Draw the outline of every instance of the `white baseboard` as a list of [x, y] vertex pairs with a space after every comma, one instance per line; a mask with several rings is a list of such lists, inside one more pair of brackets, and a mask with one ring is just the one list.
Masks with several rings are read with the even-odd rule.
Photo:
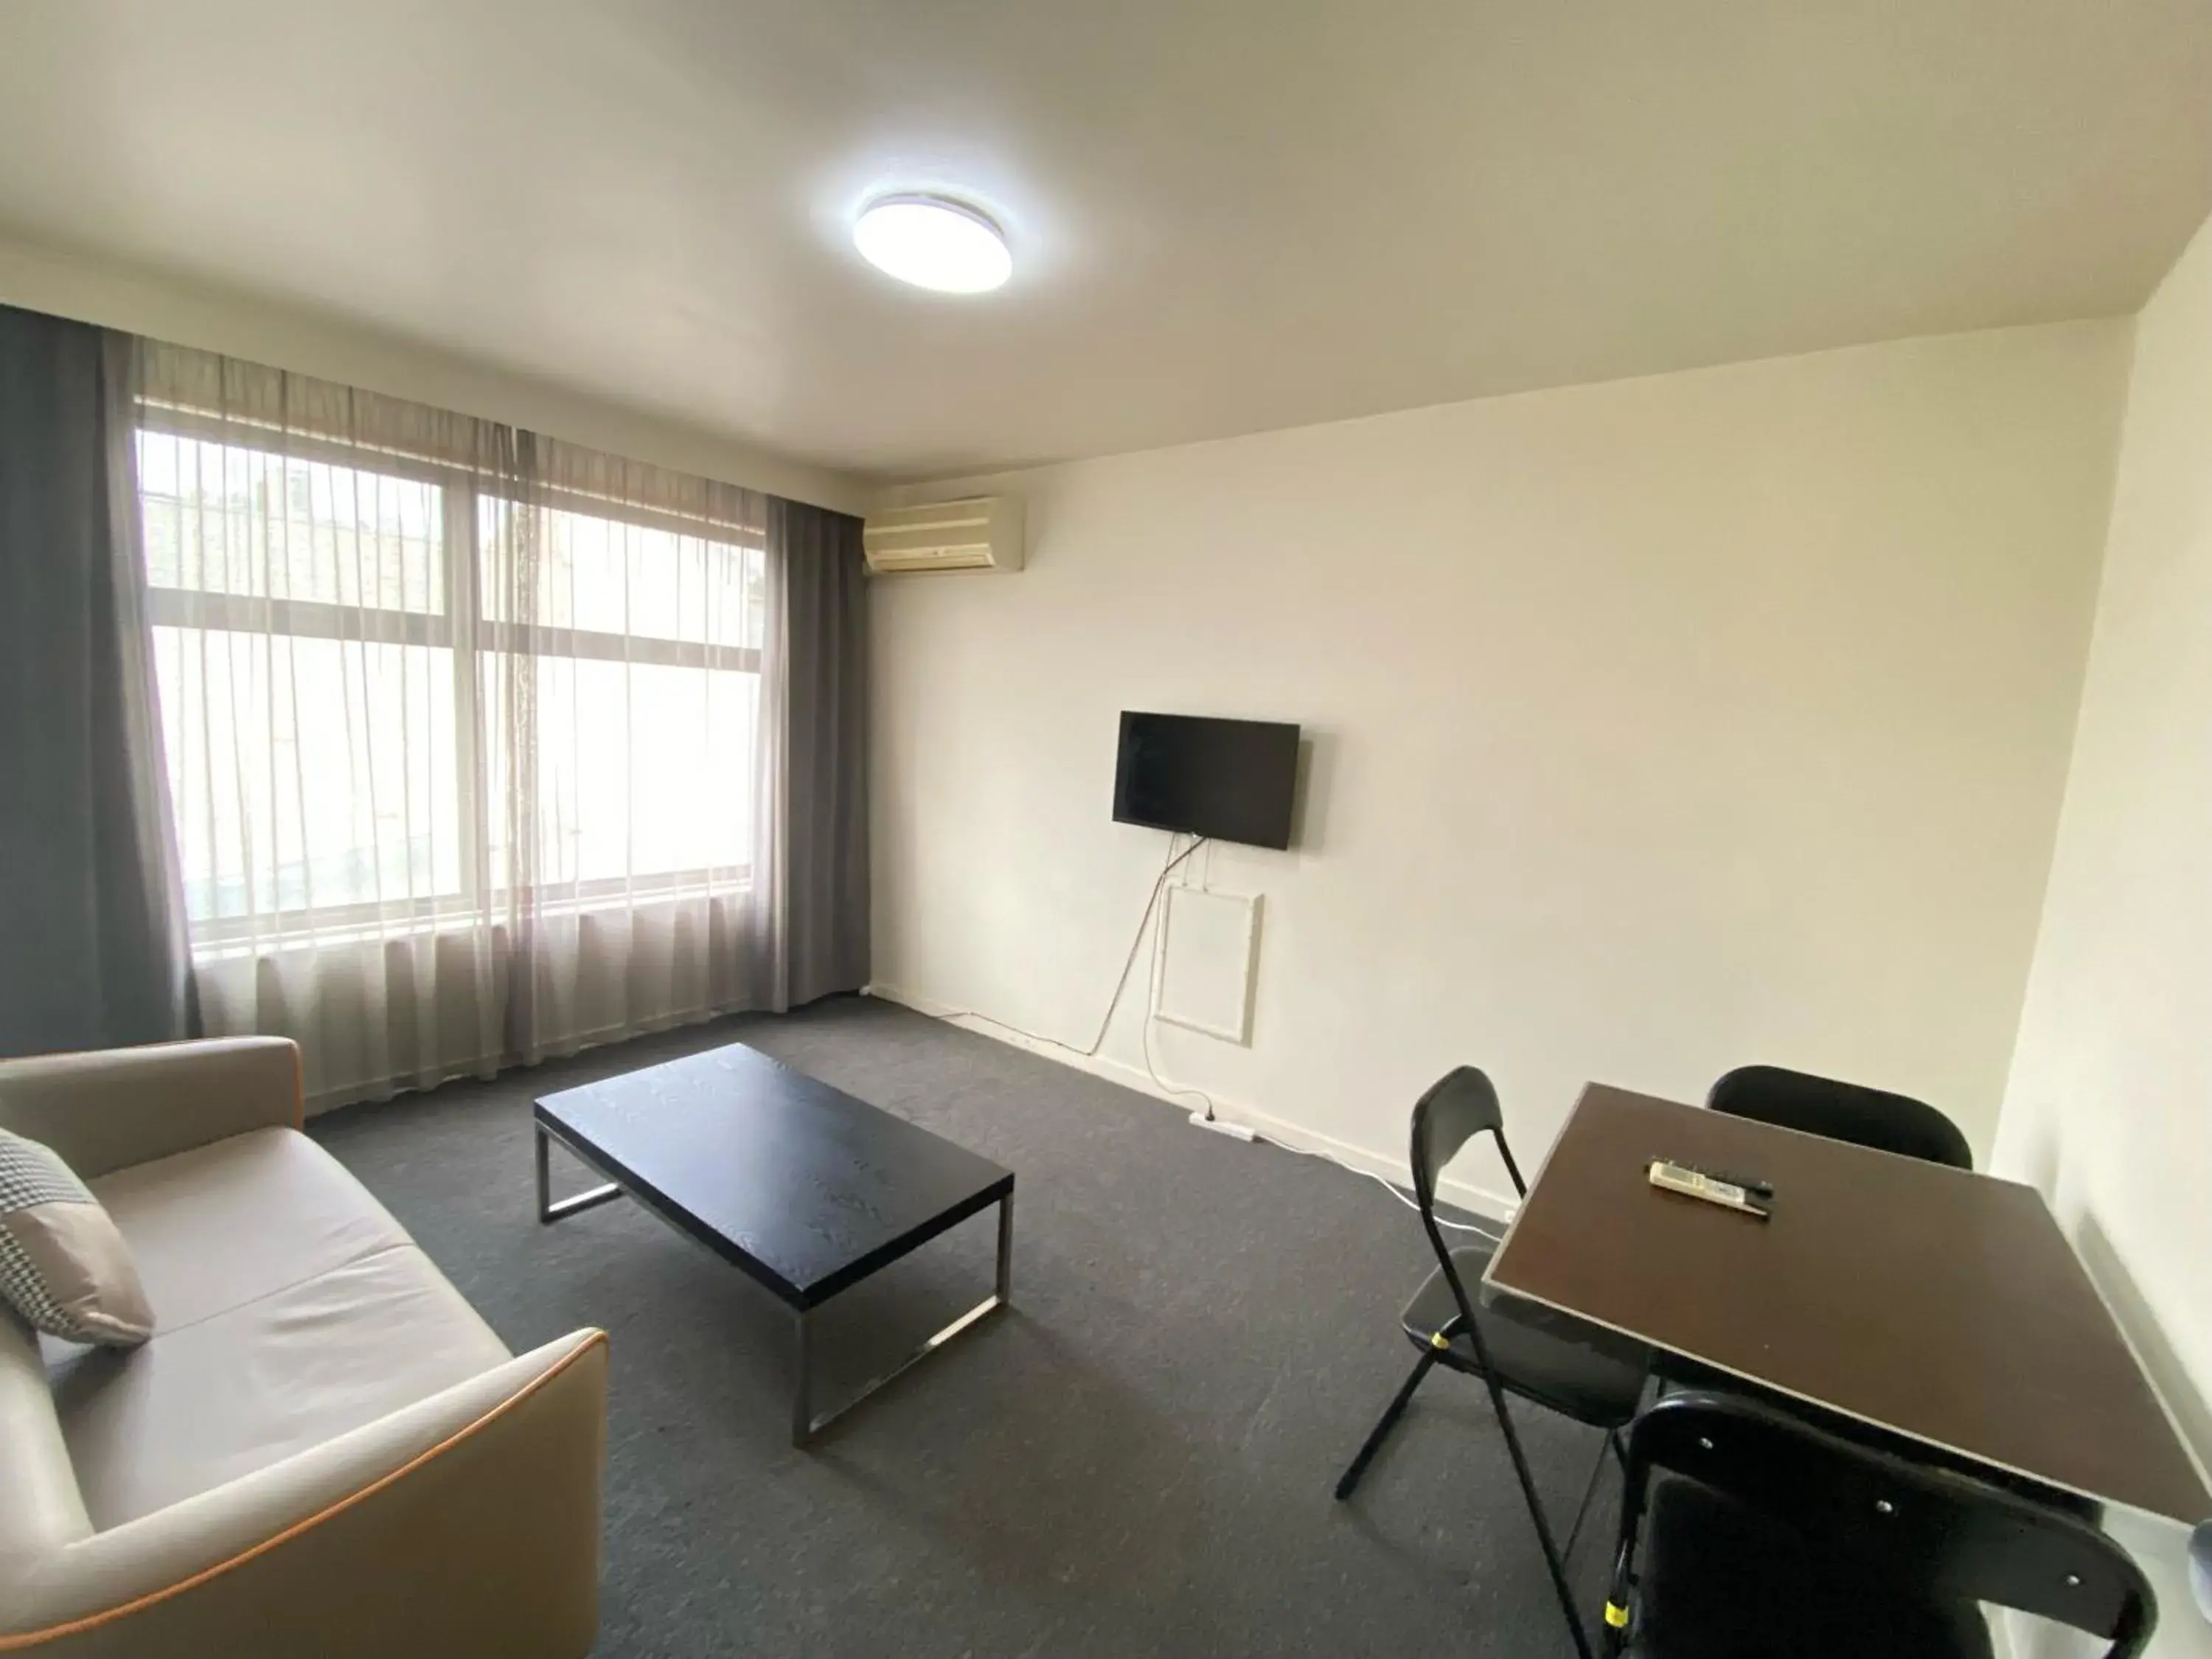
[[[1102, 1078], [1188, 1112], [1197, 1103], [1192, 1097], [1159, 1088], [1142, 1068], [1102, 1055], [1085, 1055], [1073, 1048], [1028, 1035], [893, 984], [875, 981], [865, 988], [865, 994], [895, 1003], [963, 1029]], [[1216, 1116], [1252, 1129], [1262, 1139], [1297, 1152], [1316, 1153], [1410, 1190], [1410, 1169], [1406, 1161], [1289, 1121], [1209, 1090]], [[1510, 1222], [1517, 1206], [1510, 1196], [1449, 1176], [1439, 1183], [1439, 1195], [1455, 1206], [1502, 1224]]]

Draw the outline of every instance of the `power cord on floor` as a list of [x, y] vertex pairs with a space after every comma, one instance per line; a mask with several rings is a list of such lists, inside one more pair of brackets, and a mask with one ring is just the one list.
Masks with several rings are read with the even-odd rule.
[[[1214, 1102], [1203, 1090], [1170, 1084], [1162, 1077], [1153, 1060], [1152, 1048], [1152, 1019], [1151, 1012], [1159, 963], [1157, 945], [1148, 979], [1146, 1012], [1140, 1026], [1140, 1045], [1147, 1076], [1161, 1095], [1197, 1100], [1202, 1103], [1202, 1114], [1193, 1115], [1209, 1124], [1218, 1121]], [[1419, 1202], [1385, 1177], [1321, 1151], [1293, 1146], [1250, 1130], [1251, 1138], [1297, 1155], [1317, 1158], [1376, 1182], [1407, 1207], [1419, 1212]], [[1502, 1237], [1478, 1225], [1451, 1221], [1439, 1215], [1436, 1218], [1440, 1228], [1475, 1234], [1494, 1243], [1502, 1243]], [[1189, 852], [1199, 850], [1195, 844]]]
[[[1200, 836], [1179, 854], [1174, 851], [1176, 836], [1170, 836], [1169, 856], [1154, 882], [1096, 1036], [1088, 1046], [1079, 1048], [972, 1010], [946, 1010], [932, 1016], [941, 1020], [971, 1019], [1008, 1031], [1030, 1042], [1091, 1060], [1097, 1056], [1125, 994], [1132, 967], [1160, 903], [1170, 875], [1212, 840]], [[1169, 1083], [1159, 1073], [1152, 1059], [1151, 999], [1158, 969], [1157, 953], [1148, 980], [1147, 1003], [1140, 1029], [1140, 1043], [1146, 1075], [1162, 1095], [1200, 1101], [1205, 1121], [1216, 1121], [1215, 1103], [1204, 1091]], [[1316, 1158], [1376, 1182], [1402, 1205], [1419, 1212], [1419, 1202], [1387, 1178], [1322, 1151], [1294, 1146], [1254, 1132], [1253, 1138], [1297, 1156]], [[1438, 1227], [1479, 1235], [1494, 1243], [1502, 1242], [1502, 1236], [1479, 1225], [1451, 1221], [1437, 1216]]]
[[[1385, 1176], [1352, 1164], [1327, 1152], [1289, 1146], [1285, 1143], [1261, 1137], [1269, 1145], [1297, 1156], [1315, 1158], [1376, 1182], [1407, 1208], [1419, 1212], [1418, 1200]], [[1436, 1218], [1439, 1227], [1453, 1231], [1474, 1233], [1494, 1243], [1502, 1243], [1502, 1235], [1476, 1224], [1450, 1221], [1439, 1214]]]

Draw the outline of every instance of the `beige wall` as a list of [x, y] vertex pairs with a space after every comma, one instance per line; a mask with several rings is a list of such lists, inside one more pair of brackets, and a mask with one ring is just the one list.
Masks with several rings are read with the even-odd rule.
[[0, 302], [200, 348], [538, 431], [606, 452], [846, 511], [858, 510], [860, 486], [843, 475], [773, 456], [703, 431], [535, 380], [416, 347], [380, 334], [267, 302], [0, 239]]
[[[2087, 678], [2046, 905], [1998, 1139], [1997, 1168], [2041, 1186], [2126, 1327], [2201, 1458], [2212, 1457], [2212, 227], [2207, 227], [2139, 318], [2117, 489]], [[2160, 1653], [2212, 1655], [2212, 1632], [2189, 1610], [2176, 1576], [2165, 1587]]]
[[[1266, 896], [1251, 1047], [1159, 1026], [1154, 1048], [1165, 1073], [1297, 1139], [1401, 1171], [1407, 1112], [1419, 1090], [1455, 1061], [1478, 1060], [1498, 1079], [1524, 1158], [1539, 1156], [1588, 1078], [1695, 1099], [1722, 1069], [1757, 1058], [1843, 1074], [1939, 1100], [1985, 1151], [2010, 1055], [2063, 786], [2107, 509], [2129, 331], [2115, 321], [1948, 337], [1469, 404], [1063, 466], [953, 486], [1019, 492], [1028, 501], [1031, 567], [1021, 574], [887, 579], [875, 586], [876, 975], [886, 994], [1084, 1042], [1099, 1018], [1166, 838], [1108, 821], [1116, 711], [1130, 707], [1298, 720], [1314, 738], [1304, 836], [1290, 854], [1223, 848], [1211, 860], [1214, 886]], [[1105, 1069], [1139, 1077], [1138, 994], [1108, 1038]]]

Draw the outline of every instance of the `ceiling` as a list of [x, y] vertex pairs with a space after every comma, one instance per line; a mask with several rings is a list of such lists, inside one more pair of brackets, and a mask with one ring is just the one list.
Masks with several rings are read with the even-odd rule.
[[[0, 234], [307, 309], [863, 477], [904, 479], [1183, 441], [1501, 392], [1923, 333], [2132, 311], [2212, 208], [2212, 8], [2201, 0], [388, 0], [372, 7], [258, 0], [55, 0], [0, 11]], [[1007, 227], [1017, 275], [993, 296], [936, 296], [890, 283], [853, 252], [848, 222], [872, 192], [933, 186], [964, 191]]]

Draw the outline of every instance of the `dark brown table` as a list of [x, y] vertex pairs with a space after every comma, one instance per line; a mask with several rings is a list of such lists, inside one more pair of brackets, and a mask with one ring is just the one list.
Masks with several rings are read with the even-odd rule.
[[[1485, 1275], [1488, 1285], [1634, 1336], [1655, 1348], [1969, 1460], [2105, 1503], [2193, 1523], [2212, 1512], [2212, 1501], [2106, 1308], [2039, 1194], [2029, 1187], [1594, 1084], [1579, 1100]], [[1771, 1218], [1765, 1222], [1650, 1187], [1645, 1168], [1656, 1158], [1753, 1176], [1772, 1185]]]
[[[794, 1318], [793, 1444], [803, 1446], [829, 1422], [1010, 1300], [1013, 1173], [982, 1157], [738, 1043], [547, 1096], [533, 1106], [538, 1219], [546, 1224], [627, 1195], [755, 1280], [792, 1310]], [[1000, 1207], [994, 1292], [941, 1329], [836, 1410], [818, 1416], [812, 1409], [809, 1311], [993, 1204]], [[607, 1184], [556, 1201], [550, 1193], [548, 1148], [556, 1140], [603, 1177]]]

